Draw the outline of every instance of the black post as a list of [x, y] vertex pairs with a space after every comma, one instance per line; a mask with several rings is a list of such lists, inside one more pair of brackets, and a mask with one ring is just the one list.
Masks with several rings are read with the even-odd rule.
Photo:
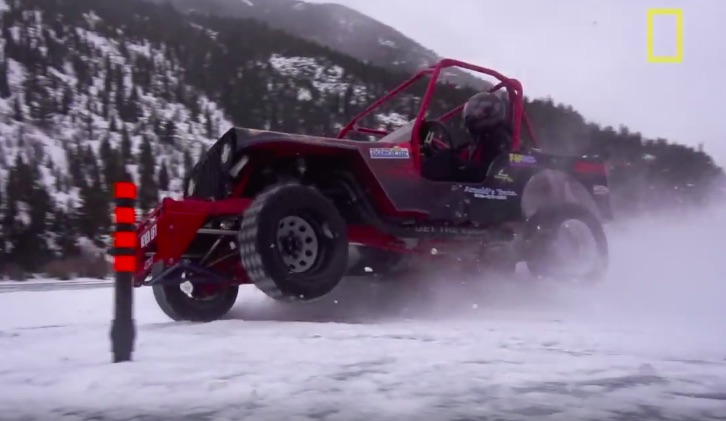
[[135, 322], [133, 318], [133, 273], [136, 267], [136, 246], [135, 215], [136, 187], [133, 183], [123, 182], [114, 185], [115, 211], [115, 228], [113, 249], [115, 277], [114, 294], [114, 318], [112, 322], [110, 335], [112, 344], [113, 363], [130, 361], [134, 347], [135, 335]]

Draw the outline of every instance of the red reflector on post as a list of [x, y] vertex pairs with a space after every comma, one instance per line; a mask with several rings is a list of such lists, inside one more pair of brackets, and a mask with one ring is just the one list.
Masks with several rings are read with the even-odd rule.
[[117, 224], [135, 224], [136, 220], [135, 210], [133, 208], [121, 207], [116, 207], [114, 210], [115, 219]]
[[114, 271], [119, 272], [135, 272], [136, 268], [136, 256], [114, 256]]
[[114, 248], [135, 248], [137, 244], [137, 236], [135, 232], [114, 232]]
[[114, 197], [124, 199], [136, 199], [137, 195], [137, 189], [135, 184], [130, 182], [118, 182], [114, 184]]

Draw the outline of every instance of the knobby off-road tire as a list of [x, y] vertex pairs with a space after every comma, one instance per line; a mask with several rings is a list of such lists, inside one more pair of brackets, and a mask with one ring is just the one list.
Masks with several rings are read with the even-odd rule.
[[195, 297], [193, 291], [191, 296], [182, 290], [181, 285], [175, 284], [170, 285], [156, 285], [152, 286], [153, 293], [157, 303], [163, 312], [174, 321], [209, 322], [216, 320], [226, 315], [235, 304], [238, 294], [238, 286], [231, 286], [218, 289], [220, 290], [212, 295], [200, 297]]
[[[598, 218], [585, 208], [577, 205], [563, 205], [538, 211], [528, 220], [525, 231], [524, 259], [530, 272], [537, 278], [561, 281], [571, 281], [586, 284], [590, 284], [601, 280], [607, 272], [609, 261], [609, 245], [603, 227]], [[580, 223], [580, 227], [585, 226], [589, 229], [593, 243], [590, 243], [593, 261], [589, 268], [578, 273], [568, 273], [562, 270], [561, 260], [555, 259], [557, 234], [566, 223], [571, 224]]]
[[314, 188], [292, 183], [273, 186], [259, 195], [244, 213], [238, 237], [238, 241], [242, 263], [251, 281], [263, 292], [274, 299], [287, 302], [317, 299], [326, 295], [338, 285], [346, 272], [348, 256], [347, 224], [331, 201]]

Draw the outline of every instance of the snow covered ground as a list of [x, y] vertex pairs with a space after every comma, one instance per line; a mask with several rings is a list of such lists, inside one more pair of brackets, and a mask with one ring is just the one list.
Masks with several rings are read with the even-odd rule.
[[594, 290], [570, 290], [489, 282], [475, 287], [450, 279], [430, 280], [408, 297], [383, 295], [389, 289], [364, 290], [354, 281], [324, 302], [292, 306], [272, 303], [252, 288], [246, 289], [229, 319], [209, 324], [172, 323], [156, 308], [150, 289], [137, 290], [135, 306], [139, 335], [133, 362], [112, 365], [108, 337], [112, 298], [111, 288], [8, 292], [0, 296], [0, 419], [104, 420], [109, 419], [262, 420], [520, 420], [726, 420], [726, 360], [724, 234], [726, 230], [726, 213], [713, 212], [684, 220], [653, 219], [621, 228], [612, 236], [613, 266], [609, 281]]
[[62, 280], [37, 278], [23, 281], [12, 281], [4, 280], [0, 281], [0, 293], [4, 293], [26, 291], [51, 291], [61, 289], [65, 290], [74, 289], [84, 289], [100, 287], [109, 287], [113, 283], [112, 279], [100, 279], [82, 278], [70, 280]]

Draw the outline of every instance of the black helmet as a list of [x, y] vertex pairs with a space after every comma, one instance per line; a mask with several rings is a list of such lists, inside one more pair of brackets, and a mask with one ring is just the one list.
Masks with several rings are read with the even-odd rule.
[[493, 128], [501, 124], [505, 123], [508, 115], [507, 103], [500, 95], [490, 92], [481, 92], [471, 97], [465, 105], [462, 111], [462, 116], [464, 124], [470, 133], [474, 133]]

